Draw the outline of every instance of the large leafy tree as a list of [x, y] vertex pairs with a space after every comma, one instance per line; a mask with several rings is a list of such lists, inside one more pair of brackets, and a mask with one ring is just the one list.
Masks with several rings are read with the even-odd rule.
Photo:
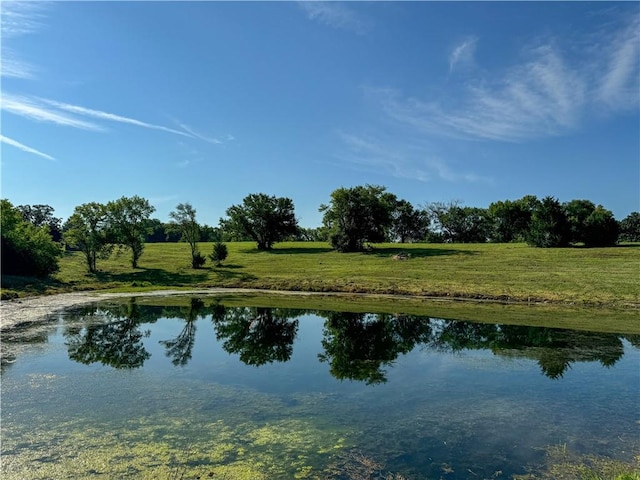
[[1, 234], [1, 262], [2, 274], [7, 274], [31, 276], [45, 276], [58, 270], [58, 258], [61, 253], [60, 245], [53, 240], [46, 225], [38, 226], [25, 220], [20, 210], [12, 205], [8, 200], [2, 198], [0, 202]]
[[531, 245], [539, 247], [565, 247], [569, 245], [571, 238], [571, 231], [570, 224], [564, 210], [556, 198], [550, 197], [546, 197], [533, 209], [530, 228], [527, 238], [527, 242]]
[[96, 264], [98, 258], [107, 258], [112, 252], [114, 245], [109, 229], [109, 219], [107, 206], [96, 202], [90, 202], [75, 207], [74, 211], [65, 224], [63, 237], [65, 242], [72, 247], [78, 248], [85, 256], [89, 272], [94, 273], [98, 270]]
[[37, 227], [47, 227], [50, 235], [55, 242], [60, 242], [62, 238], [62, 230], [61, 226], [62, 222], [60, 218], [53, 216], [54, 210], [50, 205], [40, 204], [34, 205], [20, 205], [16, 208], [22, 213], [24, 220], [32, 224]]
[[500, 243], [505, 243], [517, 241], [524, 241], [529, 231], [532, 212], [538, 200], [535, 196], [527, 195], [521, 199], [513, 201], [509, 200], [493, 202], [489, 205], [488, 214], [491, 224], [491, 231], [490, 236], [492, 241]]
[[200, 268], [204, 263], [205, 257], [199, 251], [197, 243], [200, 238], [200, 227], [196, 220], [196, 210], [188, 203], [179, 203], [175, 210], [169, 213], [171, 220], [170, 224], [172, 229], [181, 233], [181, 240], [187, 242], [190, 247], [193, 268]]
[[636, 242], [640, 242], [640, 212], [632, 212], [620, 222], [620, 239], [623, 241]]
[[281, 241], [298, 233], [298, 225], [294, 210], [294, 205], [291, 199], [284, 197], [276, 197], [260, 193], [258, 194], [251, 194], [244, 198], [242, 205], [233, 205], [226, 210], [227, 219], [221, 219], [220, 223], [225, 232], [240, 237], [248, 237], [256, 241], [258, 250], [270, 250], [275, 242]]
[[575, 199], [562, 205], [563, 207], [569, 223], [571, 232], [571, 243], [585, 242], [585, 230], [587, 218], [593, 213], [596, 208], [595, 204], [589, 200], [579, 199]]
[[598, 205], [584, 221], [582, 228], [582, 240], [586, 246], [601, 247], [608, 246], [612, 246], [616, 244], [619, 236], [619, 227], [618, 223], [615, 219], [612, 212], [599, 205]]
[[333, 191], [329, 205], [321, 205], [320, 211], [324, 212], [323, 223], [329, 232], [329, 240], [333, 248], [341, 252], [354, 252], [363, 250], [366, 242], [376, 243], [384, 242], [392, 225], [392, 213], [397, 203], [397, 198], [393, 194], [386, 192], [385, 187], [379, 186], [367, 185], [348, 188], [343, 187]]
[[448, 204], [442, 203], [432, 203], [427, 208], [437, 229], [442, 233], [443, 240], [452, 242], [471, 243], [479, 243], [486, 242], [490, 235], [491, 231], [491, 223], [486, 209], [471, 207], [462, 207], [456, 202], [452, 202]]
[[398, 200], [392, 212], [392, 222], [390, 232], [390, 239], [402, 243], [409, 241], [424, 241], [428, 233], [429, 219], [428, 212], [423, 210], [414, 208], [412, 204], [405, 200]]
[[127, 247], [131, 250], [132, 257], [131, 260], [133, 268], [137, 268], [139, 259], [143, 252], [144, 248], [145, 237], [149, 232], [149, 223], [150, 216], [156, 209], [145, 199], [138, 196], [131, 197], [123, 197], [107, 204], [110, 228], [116, 242]]

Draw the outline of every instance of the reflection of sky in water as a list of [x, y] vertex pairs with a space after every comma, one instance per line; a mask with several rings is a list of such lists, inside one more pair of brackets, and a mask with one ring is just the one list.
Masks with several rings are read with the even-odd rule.
[[[392, 366], [383, 366], [388, 382], [376, 385], [347, 380], [341, 381], [329, 376], [329, 365], [318, 360], [325, 319], [308, 314], [300, 318], [291, 361], [254, 367], [243, 364], [237, 354], [228, 354], [217, 340], [211, 319], [197, 319], [192, 358], [185, 366], [174, 367], [161, 341], [176, 338], [186, 323], [179, 319], [162, 319], [139, 328], [151, 333], [142, 340], [150, 355], [141, 369], [119, 370], [98, 364], [85, 365], [69, 361], [62, 323], [51, 331], [46, 344], [34, 344], [22, 350], [15, 363], [5, 369], [2, 380], [3, 428], [34, 425], [56, 428], [56, 423], [76, 419], [91, 422], [122, 424], [137, 418], [191, 415], [186, 421], [194, 426], [213, 419], [229, 417], [231, 411], [253, 421], [263, 422], [290, 417], [320, 419], [352, 432], [359, 448], [386, 460], [389, 468], [410, 473], [436, 475], [444, 463], [459, 472], [470, 470], [490, 477], [493, 471], [524, 473], [522, 466], [543, 460], [542, 447], [563, 443], [581, 453], [595, 453], [628, 458], [630, 443], [637, 438], [640, 351], [624, 341], [625, 355], [608, 369], [596, 361], [573, 362], [561, 378], [553, 380], [544, 376], [536, 360], [524, 358], [521, 351], [494, 353], [488, 350], [462, 350], [451, 354], [423, 346], [397, 358]], [[453, 473], [445, 478], [467, 478]], [[264, 403], [258, 410], [254, 402]]]

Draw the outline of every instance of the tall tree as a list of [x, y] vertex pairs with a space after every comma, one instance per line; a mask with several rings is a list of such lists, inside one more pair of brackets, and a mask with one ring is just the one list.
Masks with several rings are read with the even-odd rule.
[[281, 241], [290, 236], [295, 235], [298, 231], [298, 224], [295, 216], [293, 200], [285, 197], [276, 197], [260, 193], [258, 194], [251, 194], [244, 198], [242, 205], [233, 205], [226, 210], [227, 219], [221, 219], [221, 226], [225, 232], [241, 236], [246, 236], [256, 241], [258, 250], [270, 250], [275, 242]]
[[632, 212], [620, 222], [620, 238], [622, 241], [635, 242], [640, 242], [640, 212]]
[[321, 205], [320, 211], [324, 212], [323, 224], [329, 232], [329, 240], [333, 248], [341, 252], [354, 252], [363, 250], [365, 242], [384, 242], [392, 225], [392, 213], [398, 199], [393, 194], [386, 192], [386, 187], [367, 185], [348, 188], [343, 187], [333, 191], [329, 205]]
[[200, 227], [196, 220], [196, 210], [188, 203], [181, 203], [177, 205], [176, 210], [169, 213], [171, 220], [171, 227], [181, 233], [181, 240], [189, 243], [192, 260], [192, 268], [200, 268], [204, 263], [205, 257], [199, 251], [197, 243], [200, 238]]
[[429, 221], [429, 217], [427, 212], [421, 209], [417, 209], [408, 201], [402, 199], [398, 200], [392, 212], [392, 223], [390, 231], [390, 240], [402, 243], [409, 241], [424, 241], [428, 233]]
[[22, 213], [24, 220], [32, 224], [37, 227], [47, 227], [49, 233], [54, 241], [57, 242], [61, 241], [62, 237], [61, 219], [53, 215], [54, 210], [52, 206], [41, 204], [34, 205], [20, 205], [16, 208]]
[[491, 227], [491, 223], [486, 209], [471, 207], [462, 207], [456, 202], [451, 202], [448, 204], [438, 202], [430, 204], [427, 208], [436, 227], [442, 234], [444, 241], [467, 243], [479, 243], [486, 242], [490, 235]]
[[117, 243], [124, 245], [130, 249], [132, 255], [131, 262], [133, 268], [137, 268], [139, 259], [144, 250], [145, 237], [149, 232], [149, 223], [150, 216], [156, 209], [145, 199], [138, 196], [131, 197], [122, 197], [119, 199], [108, 203], [107, 206], [110, 227]]
[[571, 237], [571, 232], [570, 225], [564, 210], [557, 199], [549, 196], [544, 198], [533, 210], [529, 232], [527, 238], [527, 242], [531, 245], [539, 247], [565, 247], [569, 245]]
[[110, 237], [108, 225], [108, 213], [106, 205], [95, 202], [91, 202], [75, 207], [74, 212], [69, 218], [65, 225], [63, 238], [67, 244], [80, 250], [84, 253], [89, 272], [94, 273], [97, 271], [96, 263], [98, 258], [106, 258], [111, 254], [114, 245]]
[[596, 207], [594, 203], [588, 200], [581, 200], [575, 199], [563, 204], [563, 207], [569, 223], [571, 232], [571, 243], [584, 242], [585, 240], [585, 227], [587, 218], [592, 214]]
[[488, 214], [491, 224], [491, 241], [501, 243], [505, 243], [517, 241], [524, 241], [529, 231], [532, 212], [538, 200], [535, 196], [529, 195], [514, 201], [509, 200], [493, 202], [489, 205]]
[[612, 212], [599, 205], [598, 205], [584, 221], [582, 229], [582, 240], [586, 246], [595, 247], [613, 246], [617, 243], [619, 232], [619, 227], [618, 223], [615, 219]]

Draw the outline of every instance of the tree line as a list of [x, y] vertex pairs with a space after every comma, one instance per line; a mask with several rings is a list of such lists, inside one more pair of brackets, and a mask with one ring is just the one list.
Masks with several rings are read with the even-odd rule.
[[388, 191], [383, 186], [366, 185], [349, 188], [341, 187], [332, 192], [328, 203], [318, 208], [324, 214], [319, 228], [300, 228], [292, 199], [259, 193], [246, 195], [241, 204], [230, 206], [216, 228], [198, 223], [194, 206], [181, 202], [169, 215], [169, 223], [150, 217], [156, 210], [147, 200], [138, 196], [120, 198], [104, 204], [91, 202], [76, 206], [71, 216], [64, 222], [53, 215], [54, 209], [47, 205], [22, 205], [15, 207], [6, 199], [2, 199], [2, 274], [45, 276], [57, 270], [61, 246], [83, 252], [89, 272], [97, 272], [97, 259], [107, 258], [116, 249], [130, 251], [132, 267], [136, 269], [146, 243], [185, 241], [190, 247], [192, 268], [201, 268], [207, 259], [199, 250], [199, 242], [215, 242], [209, 257], [218, 266], [227, 256], [226, 241], [255, 241], [259, 250], [271, 250], [275, 243], [283, 241], [327, 241], [338, 252], [357, 252], [371, 248], [371, 244], [384, 242], [471, 243], [496, 242], [524, 242], [537, 247], [565, 247], [577, 244], [593, 247], [611, 246], [620, 241], [640, 242], [640, 213], [634, 212], [618, 222], [609, 210], [588, 200], [578, 199], [563, 203], [553, 197], [538, 198], [530, 194], [519, 199], [493, 202], [486, 208], [464, 206], [459, 202], [434, 202], [418, 207]]

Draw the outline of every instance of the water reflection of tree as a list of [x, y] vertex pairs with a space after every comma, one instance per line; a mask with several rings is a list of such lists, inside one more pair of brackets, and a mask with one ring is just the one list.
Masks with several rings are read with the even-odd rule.
[[90, 324], [84, 327], [71, 327], [65, 332], [66, 342], [70, 359], [85, 364], [89, 364], [98, 362], [116, 368], [139, 368], [151, 356], [142, 343], [142, 338], [149, 336], [149, 331], [142, 332], [139, 327], [144, 320], [141, 310], [133, 297], [128, 304], [105, 308], [100, 310], [93, 310], [106, 318], [108, 323]]
[[172, 363], [177, 366], [185, 366], [191, 358], [193, 346], [195, 342], [196, 326], [196, 321], [199, 316], [207, 316], [204, 312], [205, 308], [203, 301], [197, 298], [191, 298], [190, 304], [186, 309], [182, 308], [173, 314], [185, 320], [185, 324], [181, 332], [174, 339], [161, 341], [160, 342], [166, 349], [166, 355], [172, 359]]
[[294, 341], [298, 328], [298, 322], [295, 318], [301, 316], [304, 312], [299, 310], [275, 308], [251, 307], [231, 307], [225, 308], [218, 305], [214, 310], [212, 317], [217, 339], [223, 341], [222, 347], [229, 353], [239, 354], [240, 360], [246, 364], [258, 366], [267, 363], [288, 361], [292, 354]]
[[510, 325], [480, 324], [447, 320], [439, 322], [437, 332], [432, 341], [432, 345], [440, 350], [459, 351], [465, 349], [488, 349], [497, 355], [514, 357], [519, 356], [536, 360], [545, 375], [553, 379], [561, 378], [573, 362], [599, 361], [605, 367], [612, 367], [624, 355], [624, 346], [619, 335], [550, 328]]
[[324, 337], [322, 341], [324, 353], [319, 355], [320, 361], [329, 363], [331, 373], [335, 378], [363, 381], [370, 385], [386, 382], [386, 374], [382, 367], [392, 365], [399, 355], [408, 353], [417, 345], [429, 341], [431, 332], [430, 319], [426, 317], [404, 316], [381, 314], [331, 312], [323, 314], [327, 317], [324, 329]]

